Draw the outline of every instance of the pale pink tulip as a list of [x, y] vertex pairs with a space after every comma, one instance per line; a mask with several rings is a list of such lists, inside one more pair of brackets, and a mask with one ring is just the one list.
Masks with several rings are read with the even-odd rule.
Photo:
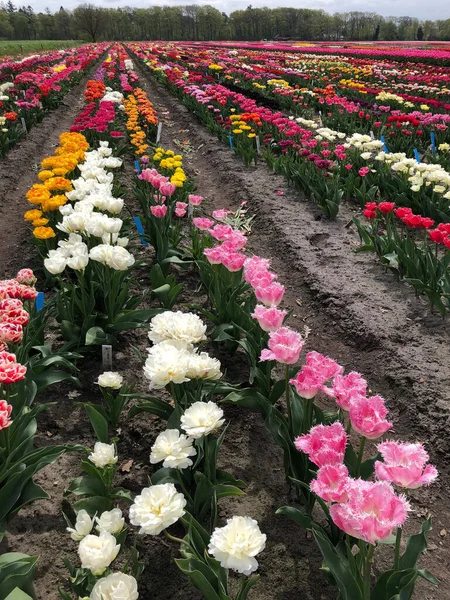
[[379, 461], [375, 462], [375, 473], [377, 478], [381, 480], [388, 481], [404, 489], [414, 489], [425, 485], [429, 485], [436, 480], [438, 473], [437, 469], [433, 465], [427, 464], [429, 456], [422, 444], [391, 441], [378, 444], [377, 449], [381, 453], [384, 462]]
[[210, 231], [211, 236], [217, 240], [219, 241], [223, 241], [227, 239], [233, 232], [233, 228], [230, 225], [216, 224]]
[[392, 423], [386, 420], [388, 412], [386, 408], [384, 399], [379, 394], [371, 397], [355, 396], [351, 401], [349, 414], [352, 428], [361, 435], [369, 439], [376, 439], [383, 435], [388, 430], [392, 427]]
[[351, 372], [346, 375], [337, 375], [334, 379], [332, 388], [329, 395], [333, 395], [338, 405], [345, 411], [349, 411], [352, 398], [356, 396], [366, 396], [367, 382], [358, 372]]
[[327, 426], [320, 424], [312, 427], [308, 434], [305, 434], [296, 438], [294, 443], [297, 450], [308, 454], [310, 461], [320, 467], [330, 464], [342, 464], [343, 462], [347, 443], [347, 435], [342, 424], [339, 421]]
[[342, 367], [332, 359], [314, 351], [307, 354], [305, 364], [295, 378], [289, 381], [295, 386], [298, 394], [305, 399], [312, 399], [320, 390], [327, 391], [324, 385], [326, 381], [339, 374], [343, 371]]
[[267, 308], [262, 305], [257, 305], [254, 312], [251, 316], [259, 322], [260, 328], [267, 332], [275, 331], [277, 329], [281, 326], [286, 315], [287, 311], [281, 310], [274, 306]]
[[208, 230], [214, 225], [214, 221], [210, 219], [201, 217], [197, 217], [192, 220], [193, 223], [196, 228], [200, 230]]
[[269, 334], [268, 349], [263, 349], [261, 353], [260, 361], [273, 360], [283, 364], [294, 364], [298, 361], [304, 342], [302, 336], [297, 332], [288, 327], [281, 327]]
[[189, 195], [188, 198], [189, 203], [193, 206], [198, 206], [202, 203], [203, 199], [204, 198], [198, 195]]
[[179, 217], [184, 217], [186, 214], [186, 207], [188, 206], [187, 203], [181, 202], [177, 202], [176, 204], [175, 211], [174, 211], [176, 216]]
[[348, 471], [344, 464], [331, 464], [322, 466], [317, 473], [317, 478], [311, 482], [310, 486], [312, 491], [318, 496], [327, 502], [346, 502], [348, 499], [348, 492], [347, 488], [349, 479]]
[[156, 206], [151, 206], [150, 209], [153, 216], [157, 218], [164, 218], [167, 212], [167, 206], [165, 205], [158, 205]]
[[247, 239], [245, 235], [238, 231], [234, 230], [231, 234], [227, 236], [223, 244], [224, 247], [235, 250], [240, 250], [245, 247], [247, 243]]
[[386, 482], [369, 482], [361, 480], [357, 480], [348, 485], [349, 500], [341, 504], [333, 504], [330, 508], [330, 514], [335, 524], [348, 535], [374, 545], [379, 541], [390, 537], [395, 529], [402, 526], [407, 517], [410, 507], [405, 497], [396, 495], [391, 485]]
[[284, 294], [285, 290], [284, 286], [276, 282], [272, 282], [270, 285], [264, 286], [259, 286], [255, 288], [255, 295], [258, 301], [269, 307], [273, 305], [278, 305], [282, 301]]
[[212, 264], [221, 264], [223, 252], [220, 246], [216, 246], [212, 248], [207, 248], [204, 250], [204, 254], [211, 265]]
[[213, 211], [212, 216], [215, 220], [219, 221], [223, 221], [227, 218], [229, 211], [230, 210], [223, 209], [220, 209]]
[[176, 185], [169, 182], [163, 182], [165, 183], [161, 183], [159, 189], [162, 195], [167, 196], [171, 196], [175, 193], [176, 189]]
[[259, 287], [266, 287], [271, 285], [273, 281], [277, 278], [276, 274], [272, 273], [266, 269], [262, 269], [258, 270], [253, 270], [245, 272], [245, 278], [248, 283], [255, 289]]
[[222, 254], [221, 263], [228, 271], [232, 272], [236, 272], [241, 270], [246, 259], [245, 255], [237, 252], [231, 253], [226, 252], [222, 248]]

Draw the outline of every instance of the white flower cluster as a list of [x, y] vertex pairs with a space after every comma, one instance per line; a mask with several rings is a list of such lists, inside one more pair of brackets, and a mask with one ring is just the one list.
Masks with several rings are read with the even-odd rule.
[[224, 424], [223, 411], [218, 405], [211, 401], [206, 403], [200, 401], [194, 403], [187, 409], [181, 417], [181, 427], [187, 435], [181, 433], [176, 429], [169, 429], [162, 432], [158, 435], [151, 450], [150, 461], [153, 464], [163, 462], [163, 467], [168, 468], [185, 469], [193, 464], [191, 457], [196, 456], [197, 452], [194, 446], [194, 440], [206, 436], [220, 428]]
[[216, 380], [222, 376], [220, 362], [205, 352], [197, 352], [193, 345], [205, 339], [206, 326], [196, 314], [166, 311], [154, 317], [151, 322], [149, 338], [155, 345], [148, 350], [148, 356], [144, 368], [144, 375], [150, 382], [150, 389], [160, 389], [172, 382], [178, 384], [186, 382], [192, 379], [203, 379]]
[[[134, 256], [125, 248], [128, 243], [128, 238], [119, 237], [123, 222], [120, 218], [108, 216], [105, 212], [115, 215], [120, 214], [124, 203], [123, 199], [114, 197], [112, 192], [114, 175], [107, 170], [120, 167], [123, 161], [112, 156], [112, 151], [107, 142], [100, 142], [99, 149], [86, 153], [85, 162], [79, 165], [81, 176], [72, 182], [74, 189], [65, 195], [75, 204], [67, 204], [59, 208], [63, 216], [62, 221], [55, 226], [69, 235], [69, 239], [58, 242], [58, 249], [50, 251], [48, 256], [44, 261], [45, 268], [52, 274], [59, 274], [67, 267], [77, 270], [85, 269], [90, 259], [100, 262], [115, 270], [126, 270], [134, 264]], [[92, 248], [92, 238], [99, 238], [100, 244]], [[90, 239], [91, 251], [83, 239]]]
[[125, 59], [124, 64], [126, 70], [134, 70], [134, 68], [133, 61], [130, 59]]
[[123, 104], [122, 103], [123, 95], [121, 92], [117, 91], [113, 91], [111, 87], [106, 87], [105, 93], [103, 97], [102, 96], [102, 101], [114, 102], [115, 103], [119, 105]]

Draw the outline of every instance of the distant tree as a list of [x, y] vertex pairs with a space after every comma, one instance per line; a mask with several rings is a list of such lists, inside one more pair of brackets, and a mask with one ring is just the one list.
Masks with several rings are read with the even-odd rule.
[[13, 1], [9, 0], [8, 1], [6, 4], [6, 12], [9, 13], [13, 13], [16, 11], [16, 7], [15, 6], [12, 2]]
[[380, 24], [378, 23], [374, 33], [373, 40], [378, 41], [380, 32]]
[[417, 30], [417, 39], [420, 41], [422, 41], [424, 36], [424, 34], [422, 26], [419, 26]]
[[85, 3], [77, 7], [74, 11], [74, 16], [78, 29], [83, 33], [87, 34], [92, 42], [96, 42], [104, 31], [107, 23], [107, 12], [102, 8], [97, 7], [93, 4]]
[[7, 12], [1, 8], [0, 13], [0, 38], [6, 38], [8, 39], [14, 36], [14, 31], [9, 20]]

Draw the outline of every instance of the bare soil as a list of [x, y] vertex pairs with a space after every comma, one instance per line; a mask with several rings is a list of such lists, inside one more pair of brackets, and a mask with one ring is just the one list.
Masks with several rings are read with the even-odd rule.
[[[420, 585], [415, 596], [419, 600], [450, 600], [449, 544], [450, 509], [446, 455], [449, 449], [449, 367], [448, 322], [430, 314], [426, 302], [381, 269], [373, 256], [353, 253], [359, 241], [353, 227], [346, 227], [354, 213], [351, 207], [343, 206], [338, 221], [328, 222], [278, 175], [271, 173], [264, 164], [249, 169], [200, 125], [190, 113], [161, 86], [143, 74], [143, 86], [163, 120], [162, 145], [175, 149], [177, 141], [189, 141], [191, 151], [183, 151], [185, 167], [196, 183], [198, 192], [208, 200], [208, 209], [235, 208], [243, 201], [248, 201], [251, 213], [257, 214], [249, 244], [252, 252], [272, 259], [272, 266], [287, 287], [285, 306], [295, 310], [289, 325], [302, 330], [306, 325], [311, 328], [308, 347], [331, 355], [349, 370], [361, 371], [374, 391], [386, 397], [397, 435], [403, 439], [424, 441], [441, 473], [440, 483], [414, 494], [410, 530], [417, 530], [419, 518], [431, 513], [435, 520], [429, 550], [422, 563], [442, 580], [438, 590]], [[260, 561], [261, 581], [252, 596], [261, 600], [331, 600], [337, 596], [319, 570], [321, 560], [313, 542], [293, 522], [274, 514], [277, 507], [294, 502], [284, 475], [281, 453], [265, 431], [260, 416], [234, 407], [225, 407], [230, 424], [221, 455], [221, 465], [248, 483], [245, 496], [221, 503], [221, 517], [244, 513], [258, 520], [269, 541]], [[0, 552], [9, 549], [42, 555], [36, 586], [38, 599], [56, 600], [57, 586], [66, 574], [60, 557], [69, 556], [76, 562], [76, 544], [69, 539], [61, 513], [64, 491], [71, 479], [79, 474], [79, 456], [67, 455], [39, 475], [38, 480], [52, 496], [25, 509], [11, 521], [7, 541], [0, 545]], [[69, 127], [81, 101], [84, 81], [54, 116], [50, 115], [0, 162], [1, 211], [8, 233], [4, 241], [0, 271], [5, 277], [30, 264], [35, 253], [21, 215], [26, 208], [25, 192], [36, 180], [31, 168], [52, 151], [60, 133]], [[57, 404], [41, 416], [39, 444], [76, 443], [92, 445], [93, 437], [85, 414], [73, 405], [78, 400], [99, 398], [93, 383], [102, 370], [99, 360], [86, 360], [80, 365], [81, 393], [60, 385], [52, 390], [51, 399]], [[197, 600], [201, 596], [191, 588], [172, 561], [177, 549], [164, 537], [142, 537], [140, 547], [146, 568], [140, 584], [141, 598]], [[120, 472], [121, 484], [137, 492], [146, 485], [153, 468], [148, 460], [151, 445], [163, 424], [145, 416], [123, 421], [119, 437], [120, 465], [134, 459], [129, 472]], [[114, 367], [145, 391], [140, 362], [129, 344], [145, 350], [147, 343], [145, 331], [123, 335], [123, 345], [114, 357]], [[236, 356], [220, 356], [232, 380], [244, 380], [247, 369]], [[193, 273], [182, 275], [186, 286], [181, 302], [202, 302]], [[132, 211], [136, 208], [131, 192], [126, 200]], [[145, 271], [139, 274], [141, 286], [148, 285]], [[128, 167], [125, 176], [128, 183], [132, 176]]]

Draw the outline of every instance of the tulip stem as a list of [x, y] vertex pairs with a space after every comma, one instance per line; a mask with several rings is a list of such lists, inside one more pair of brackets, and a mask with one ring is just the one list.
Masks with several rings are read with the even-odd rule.
[[400, 569], [400, 551], [402, 532], [402, 528], [398, 526], [396, 534], [395, 548], [395, 552], [394, 569], [397, 571], [401, 570]]
[[366, 442], [366, 438], [362, 436], [361, 440], [357, 459], [356, 474], [355, 473], [356, 478], [360, 476], [361, 465], [364, 453], [365, 446]]
[[293, 430], [292, 415], [292, 411], [290, 394], [289, 371], [289, 367], [290, 366], [286, 365], [285, 378], [286, 393], [285, 391], [288, 421], [288, 428], [292, 436]]
[[373, 555], [375, 549], [375, 545], [370, 545], [370, 548], [367, 553], [365, 557], [364, 566], [364, 592], [363, 596], [364, 600], [370, 600], [371, 567], [372, 563]]

